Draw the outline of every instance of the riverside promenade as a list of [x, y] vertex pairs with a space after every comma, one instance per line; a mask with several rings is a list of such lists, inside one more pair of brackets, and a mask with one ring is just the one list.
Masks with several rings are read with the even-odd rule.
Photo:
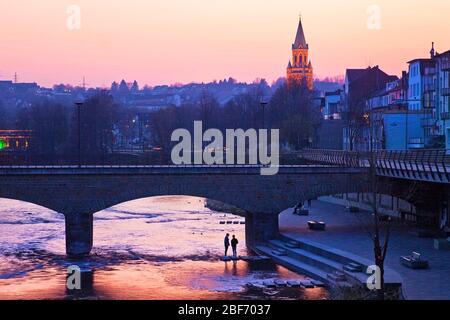
[[[433, 239], [422, 239], [411, 233], [411, 228], [405, 226], [393, 225], [386, 265], [402, 276], [405, 298], [409, 300], [450, 300], [450, 252], [438, 251], [433, 248]], [[367, 230], [372, 226], [372, 217], [368, 212], [350, 213], [346, 211], [345, 207], [320, 201], [314, 201], [310, 212], [310, 216], [304, 217], [297, 216], [292, 214], [292, 209], [287, 210], [280, 215], [280, 232], [284, 235], [297, 240], [307, 240], [345, 251], [373, 261], [373, 245]], [[412, 270], [401, 265], [399, 260], [401, 256], [410, 255], [413, 251], [421, 253], [424, 258], [430, 261], [430, 270]], [[319, 220], [327, 223], [327, 232], [310, 231], [307, 226], [308, 220]]]

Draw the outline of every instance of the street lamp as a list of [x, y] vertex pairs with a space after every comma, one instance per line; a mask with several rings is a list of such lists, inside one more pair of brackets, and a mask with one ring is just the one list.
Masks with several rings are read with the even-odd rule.
[[[373, 121], [374, 116], [373, 115], [373, 111], [372, 106], [368, 111], [364, 113], [363, 118], [365, 124], [369, 127], [368, 138], [365, 138], [365, 140], [368, 139], [368, 148], [370, 152], [374, 151], [373, 140], [375, 139], [376, 141], [376, 138], [374, 134]], [[364, 132], [363, 135], [364, 137]]]
[[75, 101], [75, 105], [77, 109], [77, 118], [78, 130], [77, 134], [78, 138], [78, 166], [80, 169], [81, 165], [81, 107], [83, 106], [84, 102], [83, 98], [79, 98]]

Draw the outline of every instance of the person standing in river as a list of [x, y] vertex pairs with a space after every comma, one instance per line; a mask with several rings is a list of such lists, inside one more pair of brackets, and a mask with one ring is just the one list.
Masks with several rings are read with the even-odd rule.
[[227, 257], [228, 250], [230, 245], [230, 243], [229, 236], [231, 236], [227, 233], [224, 240], [225, 253], [225, 257]]
[[235, 235], [232, 236], [231, 245], [233, 253], [233, 257], [236, 258], [237, 256], [237, 246], [239, 242], [237, 238], [236, 238]]

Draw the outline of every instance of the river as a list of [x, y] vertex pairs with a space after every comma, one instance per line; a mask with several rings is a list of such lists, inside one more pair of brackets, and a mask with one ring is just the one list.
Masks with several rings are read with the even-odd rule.
[[[245, 246], [245, 226], [241, 217], [215, 212], [205, 208], [203, 199], [188, 197], [158, 197], [138, 200], [120, 205], [95, 214], [94, 227], [94, 248], [90, 257], [79, 260], [70, 260], [65, 257], [64, 226], [63, 216], [47, 209], [19, 201], [0, 199], [0, 299], [173, 299], [221, 299], [226, 300], [265, 299], [298, 300], [327, 298], [328, 294], [324, 288], [308, 289], [294, 288], [268, 289], [249, 286], [248, 283], [259, 283], [268, 279], [300, 280], [306, 278], [270, 261], [258, 262], [221, 262], [224, 233], [235, 234], [240, 242], [239, 255], [250, 255]], [[67, 268], [75, 264], [85, 270], [90, 270], [81, 290], [70, 291], [66, 289]], [[220, 221], [232, 221], [240, 224], [220, 224]]]

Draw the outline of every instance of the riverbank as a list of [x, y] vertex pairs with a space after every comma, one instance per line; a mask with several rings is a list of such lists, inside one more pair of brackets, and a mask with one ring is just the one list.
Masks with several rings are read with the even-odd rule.
[[[369, 278], [365, 271], [373, 264], [371, 261], [338, 249], [309, 241], [296, 239], [281, 235], [278, 239], [268, 241], [267, 243], [256, 245], [255, 250], [259, 253], [271, 257], [275, 262], [301, 274], [305, 274], [325, 285], [329, 288], [331, 293], [330, 298], [336, 300], [352, 300], [356, 299], [365, 300], [377, 299], [376, 293], [367, 290], [367, 282]], [[386, 268], [385, 271], [386, 299], [391, 300], [398, 300], [403, 299], [401, 284], [402, 282], [401, 277], [393, 270]]]
[[225, 203], [218, 201], [209, 199], [205, 199], [205, 207], [213, 211], [224, 213], [232, 214], [244, 217], [246, 216], [246, 211]]
[[[409, 227], [401, 225], [393, 225], [391, 233], [391, 239], [386, 261], [386, 265], [400, 275], [402, 279], [405, 299], [420, 300], [450, 300], [450, 252], [440, 251], [435, 250], [433, 246], [433, 239], [427, 239], [419, 238], [411, 232]], [[373, 251], [372, 242], [366, 231], [372, 224], [372, 217], [368, 212], [354, 213], [346, 212], [346, 207], [314, 200], [309, 216], [303, 217], [293, 215], [291, 210], [287, 210], [280, 215], [280, 232], [284, 236], [301, 241], [310, 241], [334, 248], [340, 249], [368, 260], [373, 261]], [[401, 265], [399, 260], [401, 256], [409, 255], [413, 252], [419, 252], [423, 258], [428, 260], [431, 268], [427, 270], [412, 270]], [[307, 224], [308, 220], [318, 220], [327, 223], [327, 232], [316, 232], [308, 229]]]

